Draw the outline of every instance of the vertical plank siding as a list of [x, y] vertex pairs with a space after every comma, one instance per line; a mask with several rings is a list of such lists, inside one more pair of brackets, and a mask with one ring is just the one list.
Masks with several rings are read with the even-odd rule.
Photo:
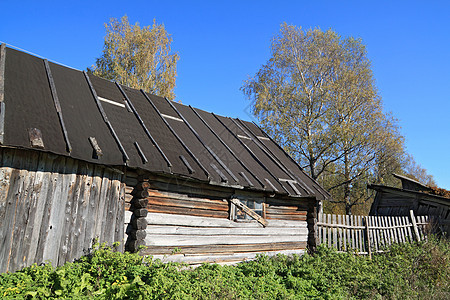
[[383, 252], [387, 246], [397, 243], [403, 243], [416, 240], [424, 240], [429, 231], [430, 221], [429, 216], [414, 216], [411, 210], [411, 215], [409, 218], [405, 216], [347, 216], [324, 214], [318, 215], [318, 237], [319, 243], [335, 248], [339, 251], [351, 251], [360, 254], [366, 254], [379, 252]]
[[[411, 194], [407, 191], [399, 192], [389, 192], [377, 191], [377, 200], [372, 207], [370, 215], [371, 214], [382, 216], [409, 216], [409, 211], [412, 209], [416, 215], [425, 216], [433, 216], [433, 229], [437, 232], [446, 233], [450, 233], [450, 200], [440, 197], [429, 195], [425, 193], [419, 194]], [[392, 219], [391, 222], [395, 222]]]
[[124, 204], [125, 192], [121, 174], [103, 167], [51, 154], [16, 149], [0, 148], [0, 272], [14, 271], [33, 264], [51, 261], [53, 265], [59, 265], [80, 257], [91, 247], [94, 238], [99, 237], [99, 241], [111, 244], [116, 241], [123, 242], [124, 237], [123, 232]]

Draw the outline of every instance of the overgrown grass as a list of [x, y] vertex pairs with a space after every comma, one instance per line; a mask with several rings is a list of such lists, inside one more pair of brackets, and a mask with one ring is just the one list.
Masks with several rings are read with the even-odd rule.
[[274, 257], [260, 256], [257, 260], [233, 266], [223, 266], [206, 264], [196, 269], [190, 269], [178, 264], [164, 264], [143, 259], [135, 254], [122, 254], [103, 247], [74, 263], [69, 263], [55, 269], [49, 265], [29, 267], [14, 273], [0, 274], [0, 298], [11, 299], [62, 299], [66, 298], [86, 299], [90, 298], [103, 299], [450, 299], [450, 242], [431, 238], [427, 242], [397, 245], [392, 246], [387, 253], [373, 256], [372, 261], [366, 257], [345, 253], [338, 253], [322, 246], [314, 256], [281, 256]]

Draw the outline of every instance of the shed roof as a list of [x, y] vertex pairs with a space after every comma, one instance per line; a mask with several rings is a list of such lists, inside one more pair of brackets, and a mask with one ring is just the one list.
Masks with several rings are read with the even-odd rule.
[[[4, 84], [4, 92], [1, 107], [0, 128], [3, 120], [4, 130], [0, 135], [4, 146], [30, 149], [34, 148], [98, 164], [114, 166], [123, 165], [156, 173], [163, 173], [187, 177], [212, 184], [273, 192], [298, 197], [315, 197], [320, 200], [328, 198], [329, 194], [318, 183], [313, 180], [268, 136], [254, 123], [220, 116], [167, 100], [161, 97], [115, 83], [83, 72], [59, 65], [2, 45], [1, 57], [4, 64], [0, 71], [0, 84]], [[42, 139], [43, 145], [31, 143], [31, 135]], [[95, 142], [102, 151], [95, 151]]]

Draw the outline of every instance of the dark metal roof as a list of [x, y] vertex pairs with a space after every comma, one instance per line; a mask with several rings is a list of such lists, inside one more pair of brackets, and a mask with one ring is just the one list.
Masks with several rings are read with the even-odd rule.
[[[4, 127], [3, 146], [34, 148], [95, 163], [114, 166], [123, 165], [156, 173], [166, 173], [208, 182], [212, 184], [263, 191], [299, 197], [315, 197], [321, 200], [330, 196], [317, 182], [311, 179], [288, 155], [255, 124], [220, 116], [174, 102], [102, 79], [87, 73], [64, 67], [16, 50], [6, 48], [5, 55], [0, 61], [5, 61], [4, 72], [4, 83], [3, 110], [0, 115], [4, 115]], [[43, 144], [32, 142], [36, 138], [41, 139]]]
[[425, 199], [429, 201], [434, 201], [441, 204], [450, 205], [450, 199], [445, 197], [424, 192], [420, 191], [409, 190], [405, 189], [387, 186], [381, 185], [372, 184], [368, 184], [367, 187], [374, 190], [378, 192], [391, 193], [396, 193], [409, 196], [411, 198], [411, 202], [419, 198], [420, 199]]

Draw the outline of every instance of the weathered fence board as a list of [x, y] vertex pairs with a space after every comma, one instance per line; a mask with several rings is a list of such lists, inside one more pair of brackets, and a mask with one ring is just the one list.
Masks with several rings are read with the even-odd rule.
[[404, 243], [410, 241], [418, 240], [419, 241], [426, 238], [427, 228], [430, 222], [428, 216], [414, 216], [412, 210], [409, 218], [405, 216], [365, 216], [318, 214], [318, 221], [317, 236], [320, 244], [324, 244], [335, 248], [339, 251], [346, 251], [350, 250], [360, 254], [369, 254], [379, 252], [383, 252], [386, 247], [394, 243]]
[[124, 195], [124, 185], [120, 174], [103, 167], [56, 155], [16, 149], [0, 148], [0, 272], [14, 271], [33, 264], [51, 261], [53, 265], [59, 265], [82, 256], [87, 249], [92, 246], [92, 240], [98, 236], [101, 242], [111, 244], [116, 241], [123, 241]]

